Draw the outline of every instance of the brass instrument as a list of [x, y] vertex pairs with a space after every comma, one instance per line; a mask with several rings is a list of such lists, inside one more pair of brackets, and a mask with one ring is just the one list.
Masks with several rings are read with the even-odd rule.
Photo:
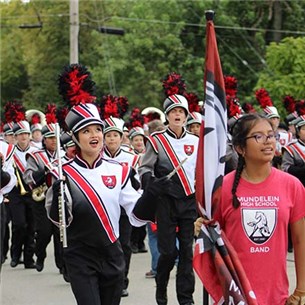
[[45, 199], [45, 192], [46, 192], [48, 188], [46, 184], [46, 183], [43, 184], [37, 187], [32, 190], [32, 199], [37, 202], [39, 202]]
[[17, 167], [15, 163], [13, 161], [13, 167], [14, 165], [17, 181], [16, 187], [18, 184], [20, 188], [20, 193], [22, 196], [28, 193], [25, 189], [25, 188], [22, 181]]

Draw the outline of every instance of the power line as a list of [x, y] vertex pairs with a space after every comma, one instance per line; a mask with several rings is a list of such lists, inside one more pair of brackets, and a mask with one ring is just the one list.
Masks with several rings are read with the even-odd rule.
[[[80, 14], [80, 16], [84, 17], [90, 21], [94, 23], [104, 23], [105, 21], [116, 20], [114, 19], [120, 20], [124, 20], [132, 22], [141, 22], [150, 23], [169, 24], [176, 25], [181, 24], [182, 21], [177, 22], [173, 21], [166, 21], [155, 19], [131, 18], [127, 17], [113, 16], [105, 16], [101, 19], [92, 19], [89, 15], [85, 14]], [[305, 35], [305, 31], [293, 30], [279, 30], [263, 28], [251, 27], [226, 26], [224, 25], [213, 25], [217, 29], [224, 29], [241, 31], [262, 32], [280, 33], [287, 34], [301, 35]], [[37, 18], [37, 15], [31, 16], [16, 15], [16, 16], [1, 17], [2, 20], [10, 19], [25, 18]], [[69, 14], [61, 13], [56, 14], [41, 14], [40, 17], [69, 17]], [[185, 26], [205, 28], [206, 26], [205, 24], [195, 23], [187, 23], [187, 22], [182, 24]]]

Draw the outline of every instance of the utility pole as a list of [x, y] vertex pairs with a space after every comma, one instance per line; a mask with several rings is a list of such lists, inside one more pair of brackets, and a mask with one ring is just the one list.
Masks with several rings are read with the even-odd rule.
[[78, 41], [79, 31], [79, 0], [70, 0], [70, 64], [77, 63], [78, 63], [79, 59]]

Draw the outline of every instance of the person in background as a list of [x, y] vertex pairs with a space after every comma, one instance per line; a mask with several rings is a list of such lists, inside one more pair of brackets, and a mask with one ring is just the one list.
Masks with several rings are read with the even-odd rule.
[[[141, 157], [145, 151], [145, 146], [144, 141], [146, 137], [144, 131], [144, 129], [140, 127], [133, 127], [129, 132], [129, 136], [130, 144], [133, 149], [134, 153], [138, 155], [141, 159]], [[139, 227], [132, 227], [131, 240], [131, 248], [133, 253], [145, 253], [148, 251], [145, 245], [146, 231], [146, 226], [143, 226]]]
[[3, 129], [3, 133], [5, 142], [9, 144], [15, 144], [15, 139], [13, 129], [13, 123], [6, 123], [5, 125], [4, 123]]
[[[104, 148], [103, 152], [105, 160], [111, 160], [116, 161], [121, 164], [128, 166], [132, 168], [131, 183], [134, 189], [138, 191], [140, 188], [140, 183], [135, 176], [136, 176], [139, 159], [139, 155], [126, 151], [122, 149], [121, 144], [123, 136], [123, 129], [124, 121], [118, 118], [110, 117], [104, 121], [105, 125], [104, 132]], [[131, 237], [132, 227], [129, 221], [129, 218], [124, 208], [121, 207], [121, 215], [119, 221], [119, 240], [121, 244], [124, 255], [125, 263], [125, 268], [123, 286], [122, 297], [128, 297], [128, 290], [127, 290], [129, 282], [128, 276], [131, 257], [132, 252], [131, 247]]]
[[[47, 255], [46, 249], [53, 235], [54, 250], [56, 267], [62, 272], [62, 247], [60, 243], [59, 229], [48, 219], [45, 208], [45, 193], [51, 181], [47, 181], [48, 173], [54, 169], [54, 163], [58, 158], [56, 150], [57, 146], [55, 131], [55, 123], [48, 123], [42, 128], [43, 142], [43, 149], [27, 154], [27, 165], [23, 176], [26, 183], [31, 187], [33, 195], [38, 194], [34, 197], [37, 202], [34, 206], [35, 229], [36, 235], [36, 246], [35, 253], [37, 257], [36, 264], [36, 271], [41, 272], [44, 268], [44, 262]], [[64, 154], [62, 151], [62, 153], [61, 158]]]
[[[3, 205], [1, 206], [2, 212], [2, 224], [3, 228], [2, 230], [3, 240], [2, 248], [1, 246], [2, 252], [2, 263], [4, 262], [7, 257], [8, 252], [10, 247], [9, 245], [10, 237], [10, 228], [9, 224], [11, 220], [11, 217], [9, 207], [9, 200], [6, 195], [3, 201]], [[13, 129], [13, 122], [9, 123], [5, 123], [3, 127], [3, 138], [6, 143], [10, 145], [14, 145], [15, 143], [15, 139]]]
[[[165, 99], [163, 106], [168, 123], [167, 128], [162, 131], [153, 133], [148, 139], [146, 146], [146, 151], [141, 160], [141, 164], [139, 168], [139, 173], [144, 191], [155, 178], [165, 177], [185, 159], [186, 161], [173, 177], [173, 187], [169, 189], [166, 194], [160, 195], [158, 199], [158, 203], [156, 215], [158, 232], [158, 249], [160, 253], [158, 261], [156, 279], [156, 300], [158, 305], [164, 305], [168, 303], [167, 294], [167, 287], [171, 270], [173, 269], [177, 257], [179, 257], [176, 280], [176, 290], [178, 301], [180, 305], [190, 305], [194, 303], [193, 296], [195, 281], [192, 264], [193, 254], [193, 223], [197, 217], [197, 213], [195, 195], [195, 168], [197, 156], [197, 152], [199, 137], [188, 132], [185, 128], [186, 121], [188, 114], [188, 102], [184, 96], [176, 94], [172, 95]], [[176, 245], [176, 238], [178, 239], [179, 245], [179, 250]]]
[[38, 149], [42, 149], [42, 125], [40, 123], [36, 123], [31, 125], [31, 145], [37, 148]]
[[6, 231], [7, 226], [6, 215], [6, 210], [4, 202], [4, 196], [8, 194], [13, 188], [16, 184], [17, 180], [14, 172], [13, 163], [13, 153], [15, 148], [13, 144], [8, 144], [3, 140], [1, 138], [0, 143], [0, 250], [1, 248], [0, 257], [0, 273], [1, 271], [1, 267], [5, 259], [6, 254], [4, 251], [4, 247]]
[[186, 123], [187, 129], [188, 131], [198, 136], [200, 135], [200, 131], [202, 120], [202, 115], [198, 112], [193, 112], [189, 114], [187, 120], [187, 125]]
[[[157, 265], [160, 253], [159, 254], [157, 243], [157, 224], [155, 223], [149, 223], [147, 225], [148, 243], [151, 256], [151, 269], [147, 272], [145, 273], [145, 277], [148, 278], [155, 278], [157, 271]], [[156, 119], [151, 121], [147, 123], [148, 128], [148, 132], [150, 136], [154, 132], [165, 130], [165, 127], [162, 121], [158, 119]]]
[[16, 143], [13, 157], [16, 177], [18, 182], [17, 184], [8, 195], [9, 203], [8, 205], [10, 212], [12, 224], [12, 231], [11, 246], [10, 250], [11, 254], [11, 258], [10, 267], [15, 268], [20, 262], [21, 257], [23, 253], [24, 266], [26, 269], [35, 268], [34, 259], [35, 242], [34, 237], [35, 232], [34, 229], [34, 216], [33, 211], [35, 203], [32, 198], [30, 190], [23, 178], [26, 166], [26, 154], [35, 152], [37, 149], [31, 146], [30, 145], [30, 126], [28, 122], [23, 120], [17, 122], [13, 125], [13, 129]]
[[[304, 259], [305, 247], [305, 210], [304, 206], [305, 198], [305, 189], [298, 179], [272, 166], [271, 162], [276, 151], [276, 135], [274, 127], [267, 118], [257, 114], [244, 114], [236, 123], [232, 131], [232, 142], [239, 156], [237, 169], [224, 177], [222, 188], [221, 202], [214, 215], [214, 220], [219, 222], [220, 226], [235, 249], [257, 299], [257, 303], [261, 305], [288, 305], [303, 304], [305, 297], [305, 263]], [[295, 249], [294, 253], [296, 273], [296, 288], [292, 295], [288, 297], [289, 286], [286, 268], [286, 260], [288, 233], [288, 224], [290, 224], [293, 244]], [[195, 222], [195, 230], [197, 236], [202, 223], [207, 223], [201, 218]]]

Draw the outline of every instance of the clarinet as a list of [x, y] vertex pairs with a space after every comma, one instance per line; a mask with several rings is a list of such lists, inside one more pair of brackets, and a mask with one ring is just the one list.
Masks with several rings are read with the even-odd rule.
[[60, 240], [62, 243], [64, 248], [68, 247], [67, 246], [66, 219], [65, 211], [64, 190], [63, 178], [62, 165], [62, 160], [60, 154], [60, 127], [58, 123], [56, 123], [55, 126], [55, 130], [57, 146], [58, 167], [58, 174], [60, 181], [61, 179], [60, 186], [60, 191], [58, 199], [59, 220], [60, 228], [59, 226], [60, 232]]

